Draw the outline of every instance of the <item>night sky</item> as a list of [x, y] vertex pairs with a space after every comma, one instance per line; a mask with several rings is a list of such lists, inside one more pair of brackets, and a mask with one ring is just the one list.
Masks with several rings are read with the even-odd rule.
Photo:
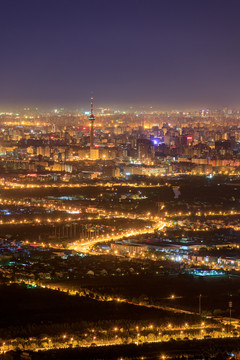
[[240, 0], [74, 0], [1, 0], [0, 5], [1, 18], [0, 25], [0, 109], [10, 105], [80, 106], [87, 104], [92, 90], [98, 105], [151, 105], [163, 108], [219, 106], [235, 106], [240, 108]]

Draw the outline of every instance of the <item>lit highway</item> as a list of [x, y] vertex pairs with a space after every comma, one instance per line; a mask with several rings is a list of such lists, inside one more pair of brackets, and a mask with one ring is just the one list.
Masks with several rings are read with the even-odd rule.
[[85, 242], [75, 241], [71, 246], [70, 244], [69, 248], [80, 252], [89, 252], [90, 250], [95, 244], [103, 242], [104, 243], [108, 242], [115, 241], [132, 237], [149, 233], [153, 233], [156, 229], [160, 231], [161, 230], [166, 226], [166, 223], [162, 222], [163, 221], [158, 221], [150, 227], [146, 227], [142, 229], [123, 232], [115, 234], [105, 236], [101, 237], [97, 237], [92, 240]]

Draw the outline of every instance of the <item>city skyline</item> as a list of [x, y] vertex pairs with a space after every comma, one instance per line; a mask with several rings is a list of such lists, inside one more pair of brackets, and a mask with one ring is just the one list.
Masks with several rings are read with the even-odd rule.
[[199, 359], [240, 360], [240, 91], [239, 66], [240, 3], [236, 0], [91, 0], [6, 0], [1, 2], [0, 42], [1, 46], [0, 69], [0, 360], [135, 360], [194, 360]]

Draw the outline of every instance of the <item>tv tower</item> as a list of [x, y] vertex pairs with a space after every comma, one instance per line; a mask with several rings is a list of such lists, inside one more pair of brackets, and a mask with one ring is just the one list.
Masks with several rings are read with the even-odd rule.
[[94, 148], [94, 124], [95, 118], [93, 112], [93, 97], [91, 97], [91, 113], [89, 119], [91, 124], [90, 135], [90, 148]]

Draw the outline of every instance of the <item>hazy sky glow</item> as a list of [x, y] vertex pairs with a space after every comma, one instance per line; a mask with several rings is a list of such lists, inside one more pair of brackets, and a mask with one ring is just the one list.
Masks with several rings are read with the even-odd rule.
[[240, 0], [232, 0], [79, 0], [6, 0], [1, 2], [0, 42], [1, 46], [0, 67], [0, 107], [11, 104], [63, 105], [68, 106], [87, 103], [90, 92], [93, 90], [99, 104], [149, 104], [170, 107], [227, 105], [240, 107]]

